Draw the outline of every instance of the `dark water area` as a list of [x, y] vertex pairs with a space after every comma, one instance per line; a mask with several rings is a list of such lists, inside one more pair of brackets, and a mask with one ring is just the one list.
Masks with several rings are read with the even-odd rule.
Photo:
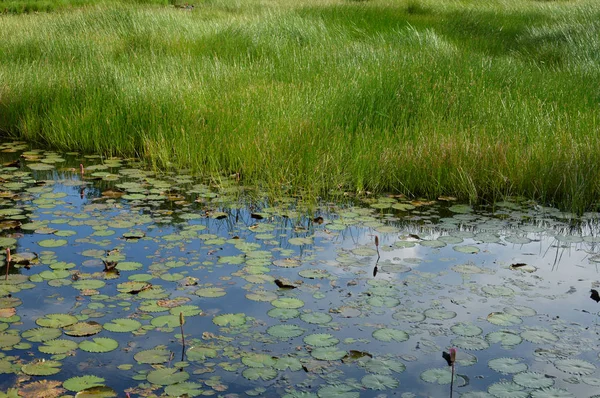
[[[597, 213], [587, 213], [580, 217], [518, 199], [476, 208], [445, 198], [429, 201], [394, 196], [350, 198], [342, 195], [314, 205], [296, 197], [268, 198], [227, 178], [217, 182], [198, 181], [185, 173], [156, 174], [135, 160], [102, 158], [29, 149], [25, 143], [1, 143], [0, 208], [0, 355], [0, 396], [47, 396], [148, 397], [162, 396], [275, 397], [445, 397], [451, 394], [452, 369], [441, 354], [457, 348], [453, 397], [592, 397], [600, 387], [599, 356], [599, 290], [600, 232]], [[181, 339], [182, 320], [186, 345]]]

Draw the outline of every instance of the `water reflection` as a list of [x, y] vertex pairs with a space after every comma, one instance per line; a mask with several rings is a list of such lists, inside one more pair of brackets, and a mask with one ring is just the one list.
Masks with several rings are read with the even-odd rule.
[[[78, 343], [99, 337], [118, 340], [119, 349], [101, 354], [80, 350], [54, 355], [39, 353], [39, 347], [50, 343], [25, 338], [2, 347], [6, 356], [0, 360], [0, 385], [3, 390], [45, 378], [59, 381], [90, 374], [100, 377], [121, 396], [127, 390], [132, 396], [213, 394], [318, 396], [377, 396], [381, 395], [422, 396], [449, 396], [449, 379], [428, 380], [429, 368], [447, 369], [442, 351], [458, 346], [460, 382], [454, 383], [455, 394], [514, 387], [516, 395], [586, 397], [594, 394], [600, 382], [598, 370], [598, 302], [589, 296], [598, 289], [599, 227], [597, 214], [589, 213], [580, 218], [518, 199], [476, 209], [450, 201], [419, 202], [400, 197], [356, 198], [313, 206], [297, 198], [267, 199], [224, 178], [218, 186], [176, 174], [158, 175], [125, 160], [104, 160], [30, 150], [17, 167], [4, 167], [0, 176], [2, 242], [16, 253], [35, 253], [38, 259], [27, 269], [12, 263], [9, 279], [0, 283], [0, 309], [16, 309], [16, 315], [0, 316], [0, 332], [6, 341], [40, 325], [35, 322], [48, 314], [73, 314], [82, 322], [93, 320], [105, 325], [115, 319], [138, 319], [143, 326], [132, 332], [103, 331], [90, 337], [60, 336]], [[529, 370], [543, 375], [548, 380], [516, 379], [489, 368], [488, 360], [519, 357]], [[55, 359], [63, 363], [59, 374], [23, 378], [22, 365], [35, 362], [36, 358]], [[181, 349], [178, 314], [199, 309], [200, 314], [185, 316], [186, 349], [217, 353], [202, 357], [196, 352], [179, 364]], [[171, 360], [140, 364], [133, 355], [161, 346], [175, 354]], [[175, 384], [148, 375], [162, 367], [175, 367], [188, 376]], [[122, 284], [129, 281], [148, 282], [153, 287], [128, 294]], [[212, 319], [223, 314], [240, 314], [233, 324], [217, 325]], [[295, 370], [276, 361], [282, 358], [296, 358], [303, 367]], [[272, 329], [277, 325], [295, 325], [301, 335], [286, 337], [293, 328]], [[294, 289], [278, 287], [274, 279], [284, 280]], [[78, 281], [104, 281], [104, 285], [84, 285]], [[103, 272], [109, 260], [118, 272]], [[256, 363], [257, 352], [271, 359]], [[362, 352], [360, 359], [346, 356], [351, 352]], [[85, 164], [86, 170], [82, 177], [78, 164]], [[534, 382], [553, 386], [545, 390]], [[20, 145], [4, 144], [3, 149]]]

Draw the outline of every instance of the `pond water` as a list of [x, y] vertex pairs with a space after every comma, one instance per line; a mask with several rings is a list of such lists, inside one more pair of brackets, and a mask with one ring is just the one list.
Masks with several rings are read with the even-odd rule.
[[[294, 196], [268, 200], [228, 179], [209, 184], [182, 173], [154, 174], [136, 161], [31, 150], [26, 144], [15, 142], [0, 144], [3, 165], [0, 174], [0, 246], [11, 250], [0, 258], [0, 397], [109, 397], [194, 396], [341, 397], [591, 397], [600, 387], [599, 297], [600, 229], [596, 212], [579, 217], [518, 199], [476, 208], [443, 197], [435, 201], [411, 200], [398, 196], [355, 198], [338, 196], [338, 201], [309, 204]], [[441, 355], [454, 346], [457, 350], [453, 385], [451, 367]]]

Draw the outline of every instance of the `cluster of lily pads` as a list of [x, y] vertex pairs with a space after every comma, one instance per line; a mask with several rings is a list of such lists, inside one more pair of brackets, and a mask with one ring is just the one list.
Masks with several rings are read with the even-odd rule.
[[[228, 178], [208, 183], [181, 172], [157, 174], [131, 159], [114, 159], [32, 150], [22, 142], [0, 144], [5, 157], [0, 173], [0, 247], [7, 250], [0, 257], [0, 385], [0, 397], [121, 397], [178, 397], [215, 396], [354, 397], [396, 394], [405, 397], [450, 395], [450, 385], [461, 397], [590, 397], [600, 384], [597, 303], [588, 299], [590, 289], [599, 287], [596, 265], [600, 260], [597, 214], [589, 213], [579, 217], [517, 199], [477, 209], [445, 197], [434, 200], [414, 200], [401, 196], [367, 197], [322, 204], [304, 203], [301, 198], [266, 198]], [[458, 349], [455, 378], [440, 354], [450, 346]]]

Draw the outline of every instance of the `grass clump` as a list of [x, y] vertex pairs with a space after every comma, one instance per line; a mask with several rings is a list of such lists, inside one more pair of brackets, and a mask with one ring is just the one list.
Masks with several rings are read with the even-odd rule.
[[600, 91], [600, 4], [593, 1], [530, 2], [489, 0], [483, 2], [410, 0], [328, 1], [251, 0], [243, 1], [206, 0], [189, 9], [108, 2], [68, 12], [0, 17], [0, 128], [8, 135], [65, 149], [148, 157], [159, 167], [186, 167], [205, 174], [239, 173], [245, 181], [276, 189], [291, 186], [317, 195], [332, 189], [366, 190], [427, 196], [454, 195], [471, 201], [496, 199], [514, 194], [579, 210], [594, 206], [600, 193], [600, 174], [598, 126]]

